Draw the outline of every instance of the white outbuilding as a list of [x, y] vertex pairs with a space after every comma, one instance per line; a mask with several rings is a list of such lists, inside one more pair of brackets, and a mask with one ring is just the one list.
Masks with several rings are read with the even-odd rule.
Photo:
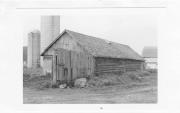
[[142, 54], [142, 55], [145, 60], [145, 68], [148, 69], [157, 69], [157, 64], [158, 66], [157, 59], [157, 47], [144, 47]]

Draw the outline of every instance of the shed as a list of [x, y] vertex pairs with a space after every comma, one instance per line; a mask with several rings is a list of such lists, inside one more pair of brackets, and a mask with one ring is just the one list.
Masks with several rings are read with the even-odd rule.
[[142, 55], [145, 60], [145, 68], [148, 69], [157, 69], [157, 47], [151, 46], [146, 46], [148, 47], [144, 47], [142, 54]]
[[64, 30], [44, 51], [41, 55], [43, 56], [47, 56], [51, 57], [52, 65], [52, 76], [53, 84], [56, 84], [57, 81], [64, 82], [70, 82], [76, 79], [76, 78], [85, 77], [91, 77], [95, 75], [100, 75], [106, 73], [117, 73], [119, 74], [127, 71], [131, 71], [142, 70], [143, 68], [144, 59], [132, 49], [127, 45], [125, 45], [109, 41], [91, 36], [86, 35], [68, 30]]

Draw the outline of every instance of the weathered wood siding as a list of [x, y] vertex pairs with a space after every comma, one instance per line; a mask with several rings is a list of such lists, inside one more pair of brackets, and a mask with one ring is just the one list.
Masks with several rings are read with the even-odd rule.
[[55, 51], [56, 60], [52, 63], [54, 63], [56, 67], [56, 79], [62, 81], [72, 80], [71, 79], [71, 68], [70, 64], [71, 66], [69, 51], [63, 49], [59, 49], [61, 50]]
[[145, 64], [141, 61], [133, 60], [124, 60], [125, 64], [124, 62], [125, 66], [125, 70], [128, 71], [136, 71], [144, 69], [143, 68], [143, 64]]
[[[80, 77], [84, 77], [91, 76], [94, 74], [94, 59], [92, 55], [91, 55], [86, 51], [78, 44], [77, 44], [75, 40], [72, 39], [69, 35], [65, 33], [65, 34], [61, 36], [61, 39], [60, 39], [54, 44], [49, 49], [45, 54], [46, 55], [50, 55], [54, 56], [53, 65], [53, 71], [57, 71], [52, 75], [55, 76], [54, 74], [56, 74], [56, 80], [63, 81], [70, 81]], [[63, 75], [66, 73], [67, 73], [67, 75]], [[67, 70], [67, 72], [64, 71]], [[55, 59], [56, 57], [56, 61]]]
[[141, 70], [142, 68], [142, 61], [130, 60], [123, 59], [109, 58], [104, 58], [98, 57], [100, 58], [95, 58], [96, 67], [94, 68], [96, 69], [95, 72], [95, 73], [101, 75], [99, 74], [108, 73], [116, 73], [120, 74], [125, 72], [128, 71], [132, 71]]
[[60, 48], [73, 51], [83, 52], [83, 51], [73, 39], [66, 33], [62, 35], [60, 39], [53, 44], [45, 54], [46, 55], [53, 55], [53, 51], [56, 49], [60, 49]]
[[[72, 51], [62, 49], [56, 50], [57, 61], [53, 63], [56, 63], [57, 71], [57, 80], [64, 81], [70, 81], [80, 77], [85, 77], [92, 76], [94, 72], [94, 60], [92, 56], [86, 53], [80, 52]], [[65, 70], [67, 71], [67, 75], [65, 75]]]
[[46, 60], [46, 56], [53, 56], [53, 53], [55, 49], [59, 49], [62, 48], [68, 50], [81, 52], [83, 51], [73, 39], [66, 33], [62, 35], [60, 40], [56, 41], [57, 42], [53, 44], [45, 54], [43, 58], [44, 58], [44, 68], [45, 72], [50, 72], [51, 74], [52, 70], [52, 58], [51, 60], [47, 59]]
[[44, 56], [43, 59], [43, 68], [46, 73], [52, 73], [52, 61], [53, 63], [52, 59], [52, 55], [50, 56]]
[[92, 56], [85, 52], [78, 52], [80, 53], [73, 51], [71, 53], [71, 66], [73, 70], [73, 79], [77, 78], [82, 77], [92, 76], [94, 72], [94, 60]]

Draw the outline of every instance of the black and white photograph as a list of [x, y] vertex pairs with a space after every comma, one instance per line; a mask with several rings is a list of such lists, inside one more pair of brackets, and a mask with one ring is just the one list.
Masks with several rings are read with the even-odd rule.
[[75, 103], [82, 104], [86, 103], [91, 104], [107, 104], [130, 103], [157, 103], [157, 83], [158, 79], [157, 46], [157, 19], [156, 15], [145, 14], [143, 15], [132, 15], [127, 15], [68, 15], [70, 16], [62, 15], [45, 15], [24, 17], [25, 26], [24, 24], [24, 38], [23, 55], [23, 104], [34, 103], [34, 104], [57, 103], [61, 104], [66, 103], [74, 104]]
[[180, 113], [180, 93], [179, 89], [180, 73], [179, 68], [180, 60], [180, 20], [180, 2], [177, 0], [57, 0], [0, 0], [0, 90], [0, 113], [95, 113]]

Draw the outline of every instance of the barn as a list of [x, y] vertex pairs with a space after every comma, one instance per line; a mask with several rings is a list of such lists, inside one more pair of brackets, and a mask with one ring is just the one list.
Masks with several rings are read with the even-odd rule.
[[77, 78], [84, 77], [91, 77], [96, 75], [97, 76], [106, 73], [116, 73], [120, 74], [127, 71], [131, 71], [142, 70], [143, 68], [144, 63], [144, 59], [132, 49], [129, 46], [109, 41], [91, 36], [86, 35], [68, 30], [64, 30], [46, 49], [42, 52], [41, 56], [47, 56], [51, 58], [52, 64], [52, 83], [55, 84], [60, 81], [61, 82], [65, 82], [69, 83]]

